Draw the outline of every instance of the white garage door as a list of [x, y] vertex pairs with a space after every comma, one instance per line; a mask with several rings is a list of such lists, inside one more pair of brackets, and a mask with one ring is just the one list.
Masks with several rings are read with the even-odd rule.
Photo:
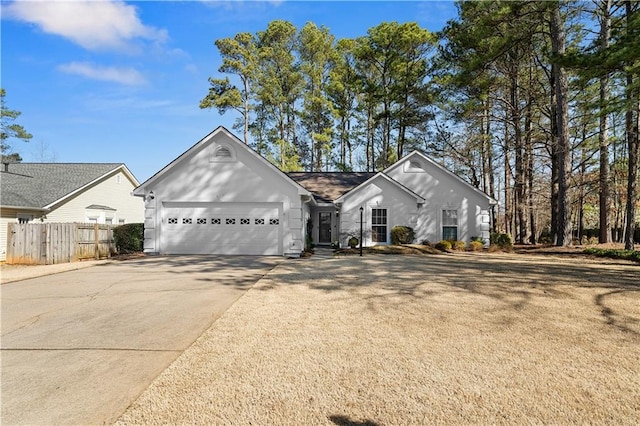
[[195, 203], [184, 205], [174, 204], [163, 207], [163, 233], [164, 247], [162, 251], [169, 254], [230, 254], [253, 255], [280, 255], [280, 210], [277, 204], [264, 203], [258, 204], [246, 203], [230, 204], [222, 203], [202, 205]]

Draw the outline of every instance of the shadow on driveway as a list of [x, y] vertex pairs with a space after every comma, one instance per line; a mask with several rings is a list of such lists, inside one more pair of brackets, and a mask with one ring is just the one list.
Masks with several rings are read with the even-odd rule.
[[87, 268], [2, 285], [2, 360], [2, 424], [95, 424], [112, 423], [151, 382], [162, 371], [186, 349], [249, 288], [283, 259], [278, 257], [220, 256], [173, 256], [169, 257], [149, 257], [125, 261], [114, 261]]

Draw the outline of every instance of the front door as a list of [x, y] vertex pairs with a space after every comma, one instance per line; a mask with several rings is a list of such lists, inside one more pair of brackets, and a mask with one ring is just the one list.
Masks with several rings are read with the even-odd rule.
[[319, 212], [319, 225], [318, 244], [330, 244], [332, 241], [331, 236], [331, 232], [332, 212]]

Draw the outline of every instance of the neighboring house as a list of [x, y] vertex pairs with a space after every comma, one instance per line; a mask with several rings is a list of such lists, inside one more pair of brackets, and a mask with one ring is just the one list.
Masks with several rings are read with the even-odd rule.
[[6, 260], [7, 223], [27, 223], [32, 221], [53, 222], [83, 222], [107, 224], [140, 223], [144, 221], [144, 202], [130, 193], [140, 184], [124, 164], [40, 163], [3, 164], [0, 174], [0, 260]]
[[469, 241], [474, 237], [489, 238], [490, 210], [495, 201], [420, 153], [415, 151], [380, 173], [283, 173], [223, 127], [219, 127], [197, 143], [137, 188], [133, 193], [145, 199], [145, 252], [165, 254], [240, 254], [297, 256], [302, 252], [308, 235], [316, 244], [338, 243], [345, 247], [350, 235], [359, 236], [361, 207], [363, 216], [364, 246], [390, 243], [390, 229], [396, 225], [411, 226], [416, 232], [416, 241], [450, 239]]

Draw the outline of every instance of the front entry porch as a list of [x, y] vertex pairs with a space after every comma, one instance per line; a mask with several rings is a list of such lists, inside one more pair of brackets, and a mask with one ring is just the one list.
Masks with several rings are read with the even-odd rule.
[[340, 212], [335, 206], [323, 206], [312, 209], [311, 214], [312, 222], [313, 226], [311, 230], [311, 236], [314, 243], [318, 246], [330, 246], [339, 242], [340, 238], [339, 222]]

